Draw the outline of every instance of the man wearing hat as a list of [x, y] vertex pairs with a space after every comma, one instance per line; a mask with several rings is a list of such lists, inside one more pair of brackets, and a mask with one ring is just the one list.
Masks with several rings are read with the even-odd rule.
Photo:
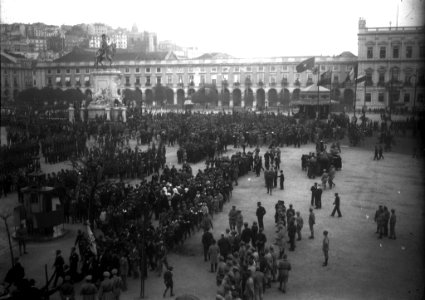
[[285, 178], [283, 172], [283, 170], [280, 170], [280, 175], [278, 176], [280, 180], [280, 189], [283, 190], [284, 190], [284, 182]]
[[101, 283], [99, 289], [99, 300], [115, 300], [115, 296], [113, 292], [113, 286], [112, 282], [110, 278], [110, 273], [106, 271], [103, 274], [104, 279]]
[[169, 288], [170, 290], [170, 295], [171, 297], [174, 296], [173, 289], [173, 272], [172, 274], [173, 267], [169, 266], [164, 274], [163, 279], [164, 277], [164, 283], [166, 287], [166, 288], [163, 294], [163, 297], [165, 297], [168, 290]]
[[53, 266], [55, 269], [55, 273], [54, 271], [55, 277], [55, 281], [54, 279], [53, 287], [56, 287], [58, 279], [59, 279], [60, 276], [63, 280], [64, 278], [64, 266], [65, 262], [61, 254], [61, 250], [57, 250], [56, 252], [56, 256], [55, 261]]
[[309, 218], [309, 225], [311, 234], [309, 238], [310, 239], [314, 239], [314, 231], [315, 219], [315, 215], [312, 208], [310, 208], [309, 211], [310, 211]]
[[112, 276], [111, 280], [112, 282], [113, 289], [113, 293], [115, 297], [115, 300], [119, 300], [120, 298], [121, 291], [123, 287], [123, 283], [121, 278], [122, 277], [118, 276], [118, 270], [114, 268], [111, 272]]
[[228, 215], [229, 219], [229, 226], [231, 230], [235, 230], [237, 217], [238, 211], [237, 213], [236, 206], [232, 206], [232, 209], [230, 210]]
[[323, 241], [322, 248], [324, 255], [325, 261], [322, 266], [327, 266], [328, 262], [329, 243], [328, 233], [329, 232], [325, 230], [323, 233], [324, 237]]
[[208, 251], [211, 245], [214, 238], [212, 234], [209, 230], [205, 230], [203, 235], [202, 236], [202, 241], [204, 253], [204, 259], [205, 263], [207, 261]]
[[334, 203], [334, 208], [331, 214], [332, 218], [335, 214], [336, 211], [338, 213], [338, 217], [342, 217], [342, 215], [340, 211], [340, 199], [337, 192], [336, 194], [335, 192], [335, 199], [333, 205]]
[[278, 267], [277, 265], [278, 270], [278, 274], [279, 288], [283, 293], [286, 293], [286, 285], [288, 281], [289, 276], [289, 272], [291, 269], [291, 265], [288, 261], [287, 258], [287, 254], [283, 255], [283, 259], [278, 261]]
[[74, 300], [75, 298], [75, 291], [72, 283], [71, 282], [71, 278], [68, 274], [66, 277], [65, 275], [64, 281], [59, 290], [60, 294], [62, 300]]
[[266, 213], [266, 212], [265, 208], [261, 205], [261, 202], [257, 202], [257, 207], [256, 214], [259, 226], [259, 228], [260, 228], [264, 229], [263, 218]]
[[83, 298], [81, 299], [86, 300], [95, 300], [96, 298], [97, 290], [96, 286], [92, 283], [92, 277], [91, 275], [87, 275], [85, 278], [86, 283], [83, 283], [81, 288], [80, 295], [82, 295]]

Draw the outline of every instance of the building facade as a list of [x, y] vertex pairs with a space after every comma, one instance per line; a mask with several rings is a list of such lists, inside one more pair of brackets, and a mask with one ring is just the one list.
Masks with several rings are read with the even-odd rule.
[[365, 106], [368, 108], [397, 108], [416, 109], [423, 108], [424, 104], [424, 92], [425, 82], [424, 78], [425, 42], [425, 27], [367, 27], [364, 19], [359, 19], [358, 46], [358, 70], [359, 76], [366, 75], [366, 79], [365, 83], [360, 83], [357, 88], [356, 104], [359, 108]]
[[[125, 89], [130, 89], [139, 93], [143, 101], [148, 105], [160, 105], [153, 100], [154, 88], [158, 83], [167, 88], [167, 95], [162, 104], [182, 105], [186, 99], [201, 88], [207, 86], [212, 87], [220, 95], [216, 105], [235, 107], [262, 107], [281, 106], [299, 98], [302, 89], [313, 84], [317, 84], [318, 76], [311, 71], [296, 73], [296, 66], [308, 57], [287, 57], [255, 59], [222, 58], [212, 59], [179, 59], [171, 52], [158, 52], [141, 54], [132, 58], [130, 53], [117, 53], [113, 67], [120, 70], [123, 75], [122, 82]], [[46, 86], [57, 88], [79, 88], [84, 93], [96, 93], [91, 88], [93, 66], [92, 53], [81, 51], [77, 53], [71, 53], [53, 62], [42, 62], [37, 65], [37, 73], [42, 79], [39, 88]], [[350, 109], [353, 105], [354, 98], [353, 83], [344, 81], [357, 59], [353, 54], [332, 57], [328, 56], [316, 57], [316, 64], [322, 73], [332, 69], [333, 79], [330, 96], [335, 100], [339, 100]]]

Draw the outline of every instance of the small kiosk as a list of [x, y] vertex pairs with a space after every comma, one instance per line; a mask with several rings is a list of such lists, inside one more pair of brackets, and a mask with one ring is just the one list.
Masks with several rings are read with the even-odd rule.
[[16, 207], [14, 211], [15, 225], [25, 223], [28, 233], [30, 239], [56, 238], [64, 234], [63, 226], [64, 222], [64, 211], [58, 197], [55, 192], [55, 188], [46, 186], [39, 186], [38, 184], [34, 184], [21, 189], [23, 196], [20, 200], [20, 205]]

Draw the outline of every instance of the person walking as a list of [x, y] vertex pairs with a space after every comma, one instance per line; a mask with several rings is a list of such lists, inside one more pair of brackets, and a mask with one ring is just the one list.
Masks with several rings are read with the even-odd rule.
[[389, 239], [396, 239], [395, 230], [396, 219], [395, 210], [393, 209], [391, 209], [391, 214], [389, 222], [390, 226], [390, 230]]
[[378, 152], [379, 150], [379, 155], [378, 160], [383, 159], [384, 159], [383, 153], [383, 149], [382, 145], [379, 145], [379, 149]]
[[259, 228], [262, 229], [260, 228], [264, 229], [263, 218], [266, 213], [266, 212], [265, 208], [261, 205], [261, 202], [257, 202], [257, 207], [256, 214], [258, 222]]
[[211, 269], [211, 273], [213, 273], [217, 271], [218, 262], [220, 251], [220, 250], [215, 240], [213, 239], [208, 251], [208, 256], [210, 261]]
[[170, 290], [170, 296], [172, 297], [174, 296], [173, 289], [173, 272], [172, 274], [173, 267], [169, 266], [164, 274], [163, 279], [164, 277], [164, 283], [166, 288], [163, 294], [164, 299], [168, 290], [169, 288]]
[[229, 212], [228, 216], [229, 220], [229, 224], [230, 230], [235, 230], [237, 218], [237, 213], [236, 206], [232, 206], [232, 208]]
[[101, 300], [114, 300], [115, 297], [113, 291], [113, 286], [112, 281], [110, 278], [110, 273], [106, 271], [103, 273], [104, 280], [100, 283], [99, 290], [98, 299]]
[[316, 193], [317, 187], [317, 182], [315, 182], [313, 186], [310, 188], [311, 194], [311, 206], [314, 206], [315, 204]]
[[112, 269], [111, 274], [112, 274], [112, 278], [111, 279], [113, 288], [113, 292], [115, 299], [116, 300], [120, 300], [120, 297], [123, 286], [122, 278], [118, 275], [118, 270], [116, 269]]
[[213, 239], [214, 239], [212, 234], [209, 230], [205, 230], [203, 235], [202, 236], [203, 251], [204, 255], [204, 260], [205, 262], [208, 261], [207, 256], [208, 256], [208, 252], [209, 248], [212, 244]]
[[315, 205], [316, 209], [321, 209], [322, 205], [321, 201], [322, 193], [323, 192], [321, 187], [322, 186], [318, 185], [316, 190], [315, 193]]
[[289, 251], [294, 251], [295, 249], [295, 243], [296, 227], [295, 223], [294, 218], [291, 218], [288, 225], [288, 233], [290, 246]]
[[26, 241], [28, 238], [28, 232], [25, 226], [21, 223], [19, 228], [16, 232], [16, 239], [18, 240], [19, 248], [19, 255], [22, 256], [22, 253], [25, 254], [29, 253], [26, 250]]
[[378, 157], [379, 151], [378, 147], [379, 146], [375, 145], [374, 152], [374, 156], [373, 160], [379, 160], [379, 155]]
[[298, 235], [297, 241], [300, 241], [302, 238], [301, 229], [302, 231], [303, 225], [303, 219], [300, 215], [300, 213], [298, 210], [296, 213], [296, 227], [297, 237]]
[[96, 300], [97, 289], [95, 285], [92, 282], [92, 275], [87, 275], [85, 279], [86, 282], [82, 284], [80, 292], [80, 296], [81, 295], [83, 300]]
[[310, 208], [309, 211], [310, 211], [309, 218], [309, 226], [311, 234], [309, 238], [310, 239], [314, 239], [314, 231], [315, 219], [315, 215], [312, 208]]
[[55, 278], [54, 280], [53, 287], [55, 287], [57, 286], [57, 282], [60, 276], [64, 281], [65, 272], [64, 271], [64, 267], [65, 263], [64, 259], [61, 254], [61, 250], [57, 250], [56, 253], [56, 257], [53, 266], [55, 269], [54, 274]]
[[325, 262], [321, 265], [323, 266], [327, 266], [328, 264], [328, 260], [329, 244], [328, 231], [325, 230], [323, 233], [324, 237], [323, 240], [322, 249], [324, 254]]
[[242, 231], [242, 227], [244, 222], [243, 220], [243, 216], [241, 212], [241, 210], [237, 210], [236, 223], [236, 227], [238, 234], [239, 235], [240, 235]]
[[338, 194], [339, 193], [335, 193], [335, 199], [333, 205], [334, 203], [334, 208], [331, 214], [332, 217], [334, 217], [336, 211], [338, 213], [338, 217], [342, 217], [342, 215], [340, 211], [340, 198]]
[[286, 293], [286, 285], [288, 281], [289, 276], [289, 272], [291, 269], [291, 264], [288, 262], [286, 253], [285, 255], [284, 253], [283, 258], [284, 259], [278, 260], [278, 266], [277, 264], [278, 272], [279, 290], [280, 290], [284, 293]]

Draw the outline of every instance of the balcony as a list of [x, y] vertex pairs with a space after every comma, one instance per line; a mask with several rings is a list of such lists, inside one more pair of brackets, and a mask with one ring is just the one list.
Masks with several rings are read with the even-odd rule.
[[184, 83], [180, 82], [182, 83], [178, 83], [177, 86], [180, 88], [184, 88]]
[[373, 81], [371, 80], [366, 80], [365, 82], [365, 86], [368, 87], [374, 86], [373, 85]]
[[69, 81], [68, 80], [65, 84], [66, 87], [71, 87], [71, 82]]
[[385, 87], [386, 85], [385, 81], [378, 81], [377, 86], [378, 87]]
[[239, 87], [240, 85], [240, 83], [238, 82], [234, 82], [233, 85], [233, 87]]
[[298, 79], [294, 82], [294, 86], [300, 87], [300, 85], [301, 85], [299, 80]]
[[150, 87], [151, 85], [151, 83], [150, 82], [146, 82], [145, 85], [145, 87]]
[[272, 88], [276, 87], [276, 82], [271, 82], [270, 85], [270, 87], [274, 87]]

